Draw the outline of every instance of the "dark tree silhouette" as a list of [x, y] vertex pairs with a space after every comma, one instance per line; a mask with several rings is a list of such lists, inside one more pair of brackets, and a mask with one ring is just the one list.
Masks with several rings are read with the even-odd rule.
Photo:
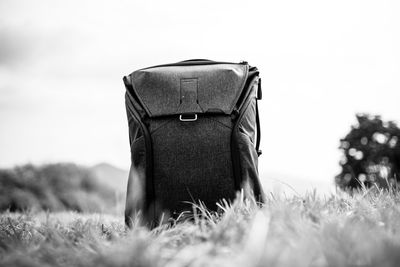
[[340, 148], [344, 154], [340, 162], [342, 169], [341, 173], [335, 177], [335, 181], [338, 186], [343, 189], [350, 189], [359, 188], [363, 184], [367, 187], [376, 184], [381, 187], [387, 187], [390, 183], [394, 183], [398, 181], [400, 174], [400, 130], [394, 122], [390, 121], [386, 122], [382, 120], [380, 116], [371, 116], [367, 114], [358, 114], [356, 116], [358, 123], [352, 126], [351, 130], [344, 138], [340, 140]]

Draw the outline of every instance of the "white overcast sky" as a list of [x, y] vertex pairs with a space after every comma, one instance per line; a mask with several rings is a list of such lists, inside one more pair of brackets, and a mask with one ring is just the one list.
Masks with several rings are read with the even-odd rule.
[[367, 112], [381, 115], [388, 120], [400, 121], [400, 1], [337, 0], [291, 1], [101, 1], [36, 1], [0, 0], [0, 168], [28, 162], [37, 163], [71, 161], [89, 165], [104, 161], [128, 169], [130, 161], [122, 76], [142, 67], [194, 58], [204, 58], [235, 62], [245, 60], [259, 68], [263, 79], [263, 99], [260, 104], [262, 127], [262, 156], [260, 160], [260, 170], [264, 184], [275, 178], [296, 188], [305, 182], [326, 191], [332, 183], [332, 179], [339, 171], [339, 139], [348, 132], [357, 112]]

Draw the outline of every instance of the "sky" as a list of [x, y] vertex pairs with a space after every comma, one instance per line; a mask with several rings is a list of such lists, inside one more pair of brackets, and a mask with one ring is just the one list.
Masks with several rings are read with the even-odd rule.
[[333, 177], [341, 171], [338, 163], [342, 153], [338, 149], [340, 138], [345, 136], [355, 122], [355, 113], [379, 114], [386, 120], [400, 121], [400, 15], [400, 1], [343, 0], [225, 1], [118, 1], [0, 0], [0, 167], [8, 167], [29, 162], [37, 164], [64, 161], [71, 161], [86, 165], [107, 162], [124, 169], [129, 169], [130, 156], [122, 77], [139, 68], [194, 58], [204, 58], [222, 61], [238, 62], [244, 60], [259, 68], [263, 87], [263, 99], [260, 103], [263, 154], [259, 160], [259, 168], [262, 182], [270, 189], [285, 190], [290, 186], [299, 192], [314, 186], [323, 193], [333, 189]]

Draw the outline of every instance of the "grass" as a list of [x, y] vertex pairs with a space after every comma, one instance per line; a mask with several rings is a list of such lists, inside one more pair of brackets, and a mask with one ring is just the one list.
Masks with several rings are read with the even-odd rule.
[[341, 193], [327, 197], [320, 197], [314, 191], [302, 197], [283, 198], [270, 195], [264, 207], [260, 208], [250, 199], [245, 199], [241, 196], [231, 205], [223, 204], [224, 214], [211, 213], [200, 207], [194, 216], [195, 220], [159, 227], [151, 231], [138, 225], [131, 230], [125, 230], [122, 216], [102, 214], [84, 214], [63, 212], [57, 213], [15, 213], [5, 212], [0, 215], [0, 266], [400, 266], [400, 194], [381, 190], [364, 190], [352, 195]]

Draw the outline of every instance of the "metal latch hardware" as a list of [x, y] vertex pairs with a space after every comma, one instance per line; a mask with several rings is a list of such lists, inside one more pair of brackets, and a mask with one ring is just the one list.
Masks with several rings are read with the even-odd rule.
[[195, 121], [197, 120], [197, 114], [181, 114], [179, 117], [180, 121], [186, 122]]

